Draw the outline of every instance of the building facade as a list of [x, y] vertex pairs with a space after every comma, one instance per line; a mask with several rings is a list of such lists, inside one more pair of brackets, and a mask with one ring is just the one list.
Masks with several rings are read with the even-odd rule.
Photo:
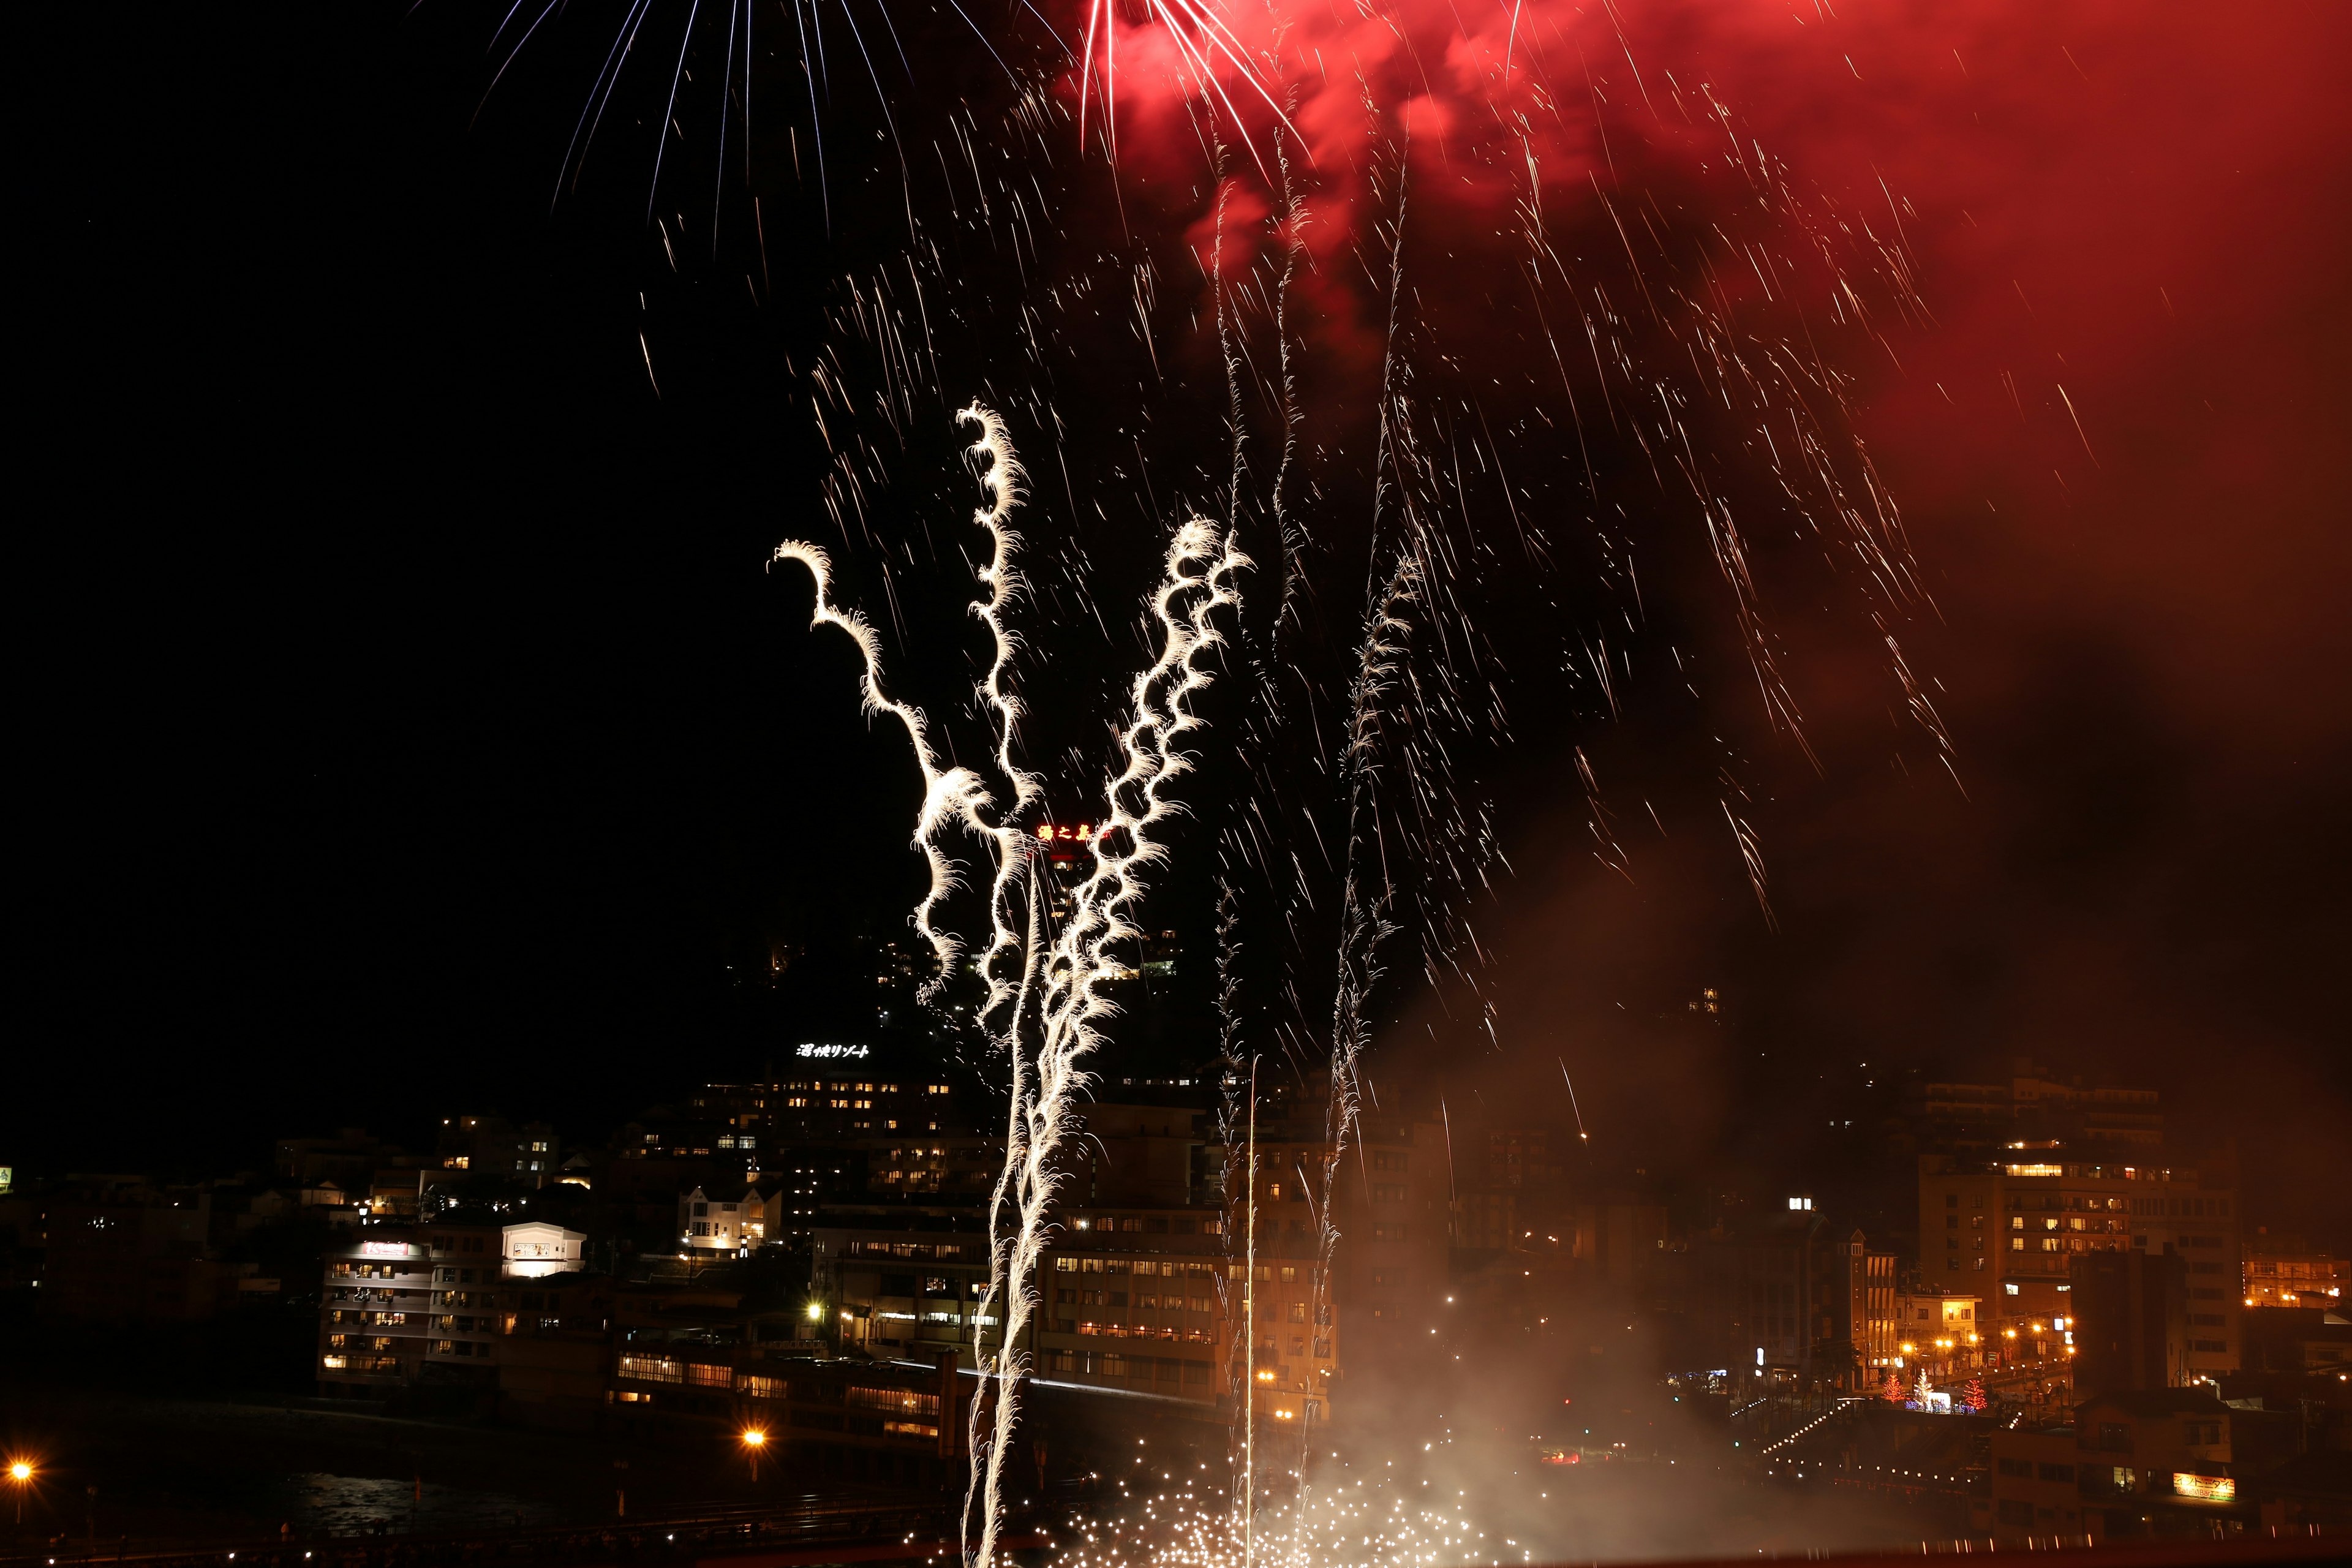
[[1920, 1278], [1930, 1288], [1983, 1297], [1990, 1318], [2007, 1331], [2029, 1322], [2072, 1318], [2070, 1267], [2083, 1254], [2107, 1251], [2161, 1252], [2168, 1245], [2183, 1258], [2188, 1277], [2188, 1366], [2192, 1376], [2217, 1377], [2240, 1364], [2241, 1258], [2234, 1170], [2225, 1160], [2200, 1168], [2086, 1158], [2061, 1144], [2005, 1148], [1990, 1160], [1938, 1154], [1921, 1155], [1919, 1195]]
[[1991, 1518], [1986, 1524], [2000, 1546], [2017, 1547], [2069, 1538], [2078, 1542], [2085, 1531], [2078, 1475], [2080, 1458], [2072, 1426], [2018, 1428], [1996, 1426], [1990, 1436]]
[[2302, 1237], [2259, 1232], [2245, 1241], [2243, 1252], [2242, 1300], [2244, 1307], [2335, 1307], [2342, 1304], [2346, 1286], [2352, 1281], [2352, 1260], [2311, 1248]]
[[538, 1310], [527, 1313], [508, 1298], [525, 1283], [578, 1270], [585, 1236], [540, 1222], [509, 1226], [460, 1223], [364, 1226], [325, 1259], [317, 1368], [320, 1393], [324, 1397], [378, 1401], [425, 1384], [483, 1391], [496, 1387], [499, 1343], [526, 1327], [537, 1329]]

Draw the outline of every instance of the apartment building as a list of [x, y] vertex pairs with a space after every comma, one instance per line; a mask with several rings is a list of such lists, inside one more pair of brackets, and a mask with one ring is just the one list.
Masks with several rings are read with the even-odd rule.
[[322, 1397], [380, 1401], [422, 1384], [487, 1392], [496, 1386], [499, 1343], [547, 1314], [535, 1302], [528, 1313], [519, 1301], [525, 1289], [544, 1299], [548, 1279], [578, 1270], [585, 1236], [540, 1222], [507, 1226], [459, 1219], [424, 1224], [359, 1226], [348, 1242], [326, 1257], [320, 1310], [318, 1384]]
[[2239, 1409], [2221, 1402], [2210, 1388], [2175, 1388], [2100, 1394], [2085, 1401], [2075, 1413], [2078, 1488], [2088, 1532], [2098, 1542], [2154, 1536], [2202, 1538], [2242, 1530], [2257, 1521], [2243, 1483], [2294, 1453], [2301, 1434], [2285, 1429], [2294, 1422]]
[[2170, 1246], [2186, 1262], [2189, 1296], [2188, 1369], [2192, 1377], [2215, 1377], [2239, 1365], [2242, 1264], [2234, 1172], [2226, 1156], [2200, 1167], [2085, 1156], [2062, 1144], [2047, 1142], [2005, 1148], [1990, 1160], [1940, 1153], [1919, 1157], [1920, 1278], [1927, 1287], [1984, 1299], [1988, 1316], [2005, 1328], [2071, 1317], [2069, 1263], [2084, 1253], [2115, 1250], [2159, 1252]]
[[707, 1148], [757, 1149], [795, 1140], [971, 1131], [967, 1098], [933, 1068], [894, 1062], [890, 1055], [865, 1043], [807, 1043], [798, 1046], [790, 1070], [765, 1083], [706, 1085], [688, 1097], [687, 1121], [713, 1128]]
[[617, 1353], [608, 1399], [612, 1416], [625, 1426], [675, 1431], [723, 1421], [731, 1432], [759, 1432], [763, 1448], [780, 1461], [792, 1458], [811, 1469], [845, 1471], [868, 1479], [936, 1488], [960, 1479], [976, 1378], [960, 1376], [955, 1356], [942, 1352], [933, 1363], [815, 1359], [800, 1348], [774, 1355], [761, 1344], [705, 1340], [648, 1342], [632, 1339]]
[[[1032, 1344], [1039, 1377], [1214, 1405], [1238, 1388], [1232, 1342], [1244, 1303], [1259, 1300], [1245, 1288], [1244, 1265], [1227, 1262], [1221, 1208], [1201, 1207], [1074, 1211], [1041, 1265], [1039, 1325]], [[1262, 1265], [1264, 1339], [1272, 1345], [1294, 1316], [1302, 1337], [1297, 1361], [1278, 1372], [1279, 1357], [1269, 1357], [1262, 1384], [1268, 1405], [1285, 1404], [1291, 1420], [1304, 1417], [1312, 1350], [1319, 1349], [1327, 1370], [1333, 1363], [1328, 1305], [1319, 1344], [1304, 1343], [1311, 1313], [1296, 1263], [1279, 1268]]]
[[811, 1238], [811, 1308], [845, 1352], [883, 1360], [931, 1359], [950, 1352], [968, 1369], [977, 1370], [975, 1335], [1000, 1326], [980, 1312], [989, 1279], [989, 1245], [977, 1211], [935, 1210], [904, 1215], [832, 1215], [838, 1223], [818, 1226]]
[[2256, 1235], [2245, 1239], [2243, 1253], [2242, 1301], [2245, 1307], [2336, 1308], [2343, 1306], [2346, 1286], [2352, 1283], [2352, 1259], [2312, 1248], [2301, 1236], [2271, 1234], [2265, 1227], [2258, 1227]]
[[[1210, 1142], [1200, 1110], [1170, 1105], [1087, 1105], [1063, 1159], [1063, 1198], [1035, 1284], [1040, 1303], [1024, 1342], [1040, 1379], [1202, 1405], [1233, 1401], [1245, 1385], [1269, 1422], [1316, 1422], [1328, 1417], [1349, 1346], [1370, 1359], [1391, 1355], [1423, 1334], [1445, 1280], [1448, 1233], [1440, 1127], [1372, 1120], [1332, 1172], [1328, 1215], [1347, 1239], [1330, 1277], [1321, 1265], [1326, 1143], [1286, 1120], [1262, 1121], [1255, 1143], [1233, 1151]], [[813, 1237], [813, 1289], [848, 1350], [887, 1358], [926, 1358], [950, 1351], [974, 1368], [974, 1338], [1001, 1326], [982, 1313], [989, 1257], [978, 1207], [920, 1204], [893, 1209], [834, 1207]]]
[[321, 1397], [373, 1399], [424, 1380], [428, 1367], [451, 1379], [488, 1367], [491, 1332], [488, 1290], [496, 1285], [499, 1268], [499, 1231], [493, 1225], [373, 1226], [360, 1228], [342, 1250], [327, 1257], [320, 1312], [319, 1383]]
[[1813, 1208], [1811, 1196], [1800, 1196], [1763, 1225], [1711, 1237], [1699, 1247], [1700, 1294], [1709, 1360], [1747, 1384], [1814, 1390], [1874, 1388], [1889, 1371], [1915, 1367], [1921, 1358], [1905, 1319], [1893, 1254], [1871, 1249], [1862, 1230], [1832, 1225]]

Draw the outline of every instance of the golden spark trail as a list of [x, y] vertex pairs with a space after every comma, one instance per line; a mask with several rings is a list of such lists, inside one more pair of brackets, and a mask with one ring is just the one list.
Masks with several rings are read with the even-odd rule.
[[1150, 834], [1180, 806], [1161, 796], [1161, 788], [1192, 766], [1175, 742], [1203, 722], [1191, 711], [1191, 699], [1213, 680], [1199, 658], [1225, 641], [1212, 617], [1240, 604], [1234, 579], [1250, 562], [1218, 526], [1196, 516], [1179, 528], [1167, 553], [1165, 577], [1151, 604], [1161, 632], [1161, 653], [1131, 686], [1132, 717], [1120, 736], [1125, 765], [1107, 788], [1107, 816], [1088, 844], [1094, 869], [1073, 894], [1071, 912], [1044, 963], [1046, 984], [1034, 1087], [1025, 1103], [1015, 1102], [1019, 1146], [1006, 1152], [1019, 1227], [1010, 1238], [992, 1237], [992, 1258], [1003, 1258], [1002, 1284], [992, 1260], [990, 1297], [1005, 1302], [993, 1378], [993, 1431], [984, 1455], [976, 1444], [971, 1462], [982, 1474], [981, 1540], [966, 1555], [975, 1568], [992, 1568], [1003, 1516], [1001, 1477], [1018, 1415], [1018, 1390], [1029, 1368], [1021, 1341], [1037, 1301], [1033, 1286], [1060, 1178], [1052, 1164], [1069, 1134], [1069, 1110], [1091, 1080], [1082, 1063], [1101, 1042], [1097, 1025], [1113, 1010], [1097, 988], [1120, 967], [1111, 958], [1112, 944], [1140, 934], [1124, 912], [1143, 892], [1140, 872], [1167, 853]]
[[[1025, 477], [1001, 416], [975, 401], [958, 413], [959, 423], [978, 426], [980, 433], [967, 453], [988, 463], [980, 475], [990, 503], [975, 510], [973, 521], [989, 532], [993, 549], [988, 563], [975, 570], [991, 595], [971, 605], [992, 637], [993, 660], [975, 690], [996, 721], [996, 762], [1013, 789], [1013, 805], [992, 832], [998, 862], [988, 905], [993, 938], [977, 965], [989, 991], [977, 1020], [1005, 1054], [1010, 1070], [1006, 1160], [991, 1194], [991, 1279], [974, 1317], [974, 1360], [984, 1365], [984, 1326], [1000, 1316], [1007, 1260], [998, 1237], [1012, 1179], [1026, 1149], [1022, 1108], [1029, 1092], [1027, 1066], [1020, 1037], [1036, 967], [1042, 923], [1033, 877], [1033, 847], [1024, 826], [1024, 814], [1043, 791], [1036, 774], [1015, 764], [1011, 752], [1023, 704], [1003, 684], [1018, 643], [1004, 625], [1004, 613], [1025, 587], [1011, 560], [1021, 541], [1008, 524]], [[973, 1400], [970, 1415], [970, 1447], [979, 1452], [984, 1403]], [[1025, 934], [1008, 923], [1013, 903], [1026, 893]], [[1009, 955], [1018, 959], [1018, 981], [1007, 981], [1000, 964]], [[998, 1033], [990, 1023], [1009, 1002], [1012, 1009]], [[969, 1485], [963, 1508], [967, 1518], [975, 1500]]]
[[835, 608], [831, 599], [832, 564], [823, 548], [798, 540], [780, 543], [771, 562], [795, 561], [808, 570], [815, 584], [815, 605], [811, 626], [837, 626], [856, 642], [865, 660], [859, 685], [866, 712], [887, 714], [898, 720], [906, 732], [925, 784], [913, 842], [925, 854], [930, 873], [930, 887], [914, 912], [914, 925], [932, 946], [940, 968], [921, 992], [928, 1001], [953, 972], [962, 946], [953, 935], [932, 925], [931, 913], [940, 900], [961, 885], [956, 867], [939, 845], [940, 830], [953, 820], [985, 835], [992, 831], [981, 814], [991, 799], [979, 776], [961, 766], [942, 769], [929, 739], [927, 722], [919, 710], [888, 697], [882, 688], [880, 639], [860, 612]]
[[[831, 560], [820, 547], [793, 540], [779, 546], [772, 559], [796, 561], [810, 572], [817, 590], [812, 625], [835, 625], [852, 637], [865, 658], [859, 684], [866, 710], [894, 716], [905, 731], [926, 784], [914, 842], [927, 856], [932, 880], [913, 921], [932, 945], [941, 969], [924, 989], [928, 1000], [952, 973], [962, 945], [931, 922], [934, 908], [961, 883], [939, 841], [942, 828], [955, 822], [995, 845], [999, 862], [989, 910], [994, 938], [980, 965], [991, 989], [983, 1021], [1009, 1000], [1013, 1006], [1000, 1036], [1013, 1068], [1006, 1158], [991, 1205], [991, 1281], [976, 1318], [983, 1326], [1002, 1306], [996, 1357], [975, 1351], [992, 1409], [972, 1408], [972, 1486], [966, 1494], [965, 1524], [976, 1501], [982, 1524], [973, 1568], [991, 1568], [1003, 1514], [1001, 1474], [1019, 1413], [1019, 1385], [1029, 1371], [1021, 1340], [1036, 1303], [1034, 1279], [1059, 1179], [1052, 1163], [1069, 1134], [1069, 1108], [1091, 1082], [1082, 1062], [1101, 1043], [1097, 1025], [1114, 1009], [1097, 987], [1118, 970], [1113, 945], [1139, 934], [1127, 912], [1145, 889], [1141, 872], [1166, 856], [1151, 831], [1182, 808], [1161, 792], [1192, 767], [1181, 738], [1202, 724], [1191, 701], [1214, 679], [1201, 659], [1224, 644], [1216, 614], [1239, 608], [1236, 576], [1250, 564], [1227, 531], [1196, 516], [1177, 529], [1151, 607], [1161, 630], [1160, 656], [1131, 685], [1131, 717], [1119, 736], [1124, 767], [1108, 784], [1105, 818], [1088, 844], [1094, 865], [1050, 950], [1041, 951], [1044, 931], [1024, 832], [1013, 817], [1041, 792], [1036, 777], [1013, 764], [1011, 747], [1022, 706], [1002, 683], [1017, 645], [1002, 617], [1021, 586], [1010, 561], [1019, 541], [1007, 523], [1024, 475], [1001, 417], [974, 403], [958, 417], [981, 428], [971, 454], [991, 459], [981, 478], [991, 501], [974, 514], [996, 547], [979, 576], [991, 594], [972, 607], [993, 638], [994, 660], [975, 689], [997, 723], [996, 762], [1013, 784], [1013, 810], [992, 823], [992, 796], [971, 769], [940, 766], [922, 713], [883, 690], [879, 638], [860, 613], [834, 605]], [[1044, 975], [1036, 1060], [1027, 1060], [1023, 1024], [1034, 983]], [[1015, 934], [1007, 915], [1015, 894], [1027, 889], [1026, 931]], [[996, 961], [1009, 953], [1019, 962], [1019, 984], [1005, 982]], [[1008, 1205], [1018, 1219], [1010, 1235], [1003, 1231]]]
[[[1003, 820], [991, 833], [996, 843], [997, 868], [989, 903], [993, 939], [977, 965], [990, 990], [979, 1017], [984, 1026], [1017, 989], [997, 972], [997, 961], [1008, 952], [1024, 951], [1021, 937], [1007, 921], [1008, 906], [1030, 861], [1030, 841], [1019, 817], [1043, 793], [1038, 777], [1015, 764], [1011, 752], [1023, 707], [1018, 698], [1003, 690], [1003, 679], [1018, 645], [1004, 625], [1004, 613], [1026, 586], [1011, 562], [1021, 540], [1009, 525], [1010, 515], [1020, 501], [1024, 475], [1000, 416], [974, 401], [957, 414], [960, 423], [979, 426], [980, 435], [968, 450], [971, 458], [989, 459], [980, 478], [989, 495], [990, 505], [975, 510], [973, 521], [989, 533], [994, 549], [990, 561], [974, 574], [991, 590], [989, 599], [973, 602], [972, 614], [987, 626], [992, 641], [993, 660], [976, 690], [997, 721], [997, 768], [1013, 785], [1013, 799]], [[1026, 986], [1031, 971], [1024, 964], [1018, 985]]]

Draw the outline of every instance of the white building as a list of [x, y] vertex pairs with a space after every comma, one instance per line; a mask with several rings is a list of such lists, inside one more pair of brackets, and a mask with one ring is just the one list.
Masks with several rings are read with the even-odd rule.
[[502, 1273], [506, 1279], [530, 1279], [581, 1269], [586, 1235], [544, 1222], [530, 1222], [502, 1227]]
[[747, 1221], [763, 1232], [764, 1209], [752, 1192], [748, 1200], [715, 1201], [699, 1186], [679, 1199], [678, 1242], [680, 1252], [736, 1256], [752, 1238], [747, 1235]]

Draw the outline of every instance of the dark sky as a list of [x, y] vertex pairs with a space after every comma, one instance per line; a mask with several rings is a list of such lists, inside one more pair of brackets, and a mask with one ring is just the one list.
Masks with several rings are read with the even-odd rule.
[[[904, 844], [912, 785], [900, 752], [856, 715], [850, 655], [804, 631], [805, 592], [762, 571], [776, 539], [821, 529], [803, 383], [822, 284], [871, 234], [847, 185], [835, 237], [780, 197], [764, 289], [746, 284], [740, 247], [670, 257], [642, 220], [643, 171], [623, 158], [548, 216], [586, 45], [551, 45], [474, 126], [484, 14], [439, 3], [182, 16], [60, 47], [61, 94], [27, 150], [25, 565], [18, 571], [25, 989], [0, 1116], [0, 1162], [68, 1169], [211, 1153], [297, 1127], [410, 1125], [458, 1106], [551, 1113], [590, 1131], [688, 1079], [745, 1070], [792, 1027], [734, 984], [777, 937], [894, 928], [919, 875]], [[1765, 929], [1721, 827], [1696, 812], [1651, 831], [1633, 799], [1612, 798], [1633, 878], [1597, 866], [1566, 748], [1584, 744], [1603, 783], [1640, 773], [1643, 744], [1530, 689], [1492, 779], [1512, 874], [1478, 916], [1501, 1048], [1447, 1071], [1497, 1089], [1571, 1061], [1589, 1120], [1708, 1148], [1795, 1110], [1789, 1085], [1874, 1064], [1961, 1068], [2030, 1053], [2058, 1069], [2148, 1084], [2249, 1144], [2284, 1217], [2339, 1228], [2352, 1099], [2342, 990], [2352, 725], [2342, 587], [2351, 513], [2347, 112], [2326, 73], [2352, 44], [2336, 9], [2273, 10], [2258, 24], [2182, 5], [1958, 21], [1923, 7], [1731, 25], [1702, 8], [1630, 7], [1628, 50], [1735, 103], [1748, 132], [1827, 191], [1899, 193], [1929, 320], [1890, 332], [1886, 363], [1856, 368], [1860, 433], [1906, 512], [1932, 605], [1903, 635], [1956, 744], [1962, 784], [1893, 763], [1886, 668], [1864, 628], [1790, 635], [1825, 776], [1769, 752], [1747, 772], [1779, 930]], [[1685, 1058], [1653, 1024], [1705, 984], [1723, 988], [1727, 1022]], [[1416, 1038], [1462, 1047], [1432, 998], [1403, 991], [1385, 1047], [1404, 1073]], [[779, 116], [753, 153], [772, 196], [795, 153]], [[1183, 226], [1200, 214], [1136, 195], [1136, 223]], [[1137, 132], [1137, 179], [1177, 158]], [[917, 74], [971, 70], [916, 45]]]

